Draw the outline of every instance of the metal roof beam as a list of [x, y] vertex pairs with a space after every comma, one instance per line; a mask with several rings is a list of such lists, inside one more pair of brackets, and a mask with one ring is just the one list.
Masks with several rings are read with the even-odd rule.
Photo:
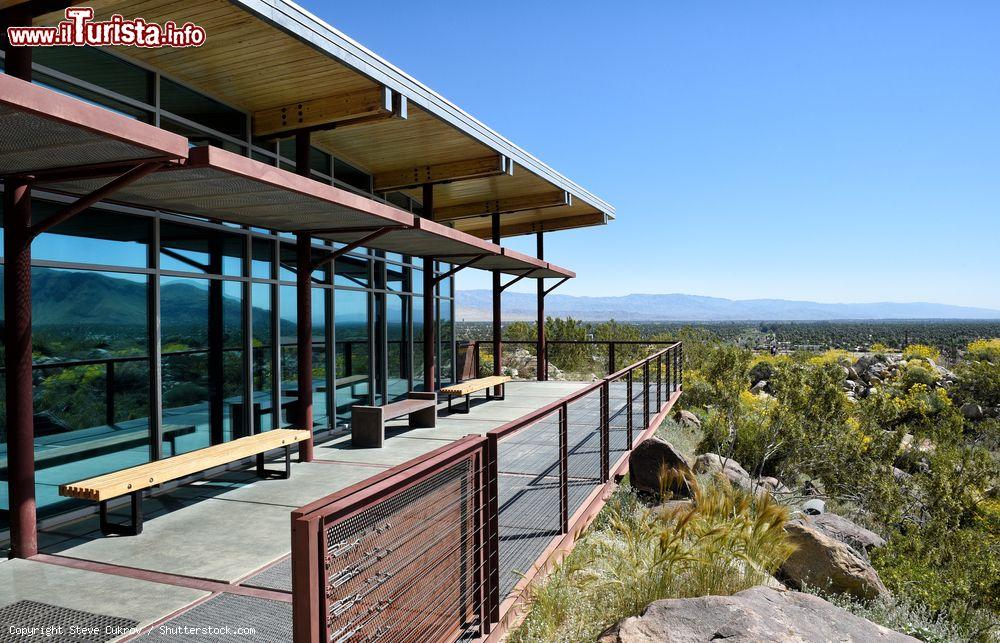
[[379, 173], [374, 176], [374, 191], [383, 192], [414, 188], [422, 185], [448, 183], [461, 180], [513, 174], [513, 161], [502, 155], [496, 154], [490, 156], [432, 165], [412, 167]]
[[572, 205], [572, 197], [566, 190], [535, 195], [530, 195], [440, 207], [435, 209], [434, 217], [435, 221], [445, 221], [482, 216], [493, 214], [504, 214], [548, 208]]
[[406, 118], [407, 103], [404, 97], [385, 87], [369, 89], [291, 103], [272, 108], [257, 111], [253, 113], [253, 123], [254, 135], [258, 137], [290, 136], [298, 132], [326, 129], [362, 122], [368, 122], [396, 117]]

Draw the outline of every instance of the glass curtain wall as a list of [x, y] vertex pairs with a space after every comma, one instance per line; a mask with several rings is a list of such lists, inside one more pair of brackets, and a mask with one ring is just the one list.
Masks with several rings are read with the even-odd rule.
[[[33, 244], [33, 304], [36, 491], [40, 516], [47, 516], [84, 505], [58, 496], [58, 485], [270, 429], [288, 422], [288, 410], [296, 398], [296, 329], [294, 253], [290, 235], [119, 206], [103, 206], [85, 211], [40, 236]], [[385, 402], [422, 388], [422, 260], [360, 251], [337, 259], [336, 265], [313, 273], [314, 430], [345, 427], [353, 404]], [[91, 49], [70, 52], [56, 48], [36, 51], [35, 81], [113, 111], [187, 136], [193, 145], [210, 144], [292, 170], [294, 141], [259, 141], [250, 136], [250, 115], [107, 52]], [[315, 148], [311, 152], [312, 178], [373, 197], [370, 175]], [[448, 281], [441, 290], [438, 359], [441, 381], [452, 379], [452, 298]], [[0, 533], [8, 527], [6, 405], [0, 385]], [[66, 200], [36, 189], [33, 213], [38, 220], [60, 209]], [[421, 207], [403, 194], [392, 194], [390, 202], [419, 214]], [[317, 253], [334, 247], [316, 241]], [[6, 375], [0, 351], [0, 380]]]

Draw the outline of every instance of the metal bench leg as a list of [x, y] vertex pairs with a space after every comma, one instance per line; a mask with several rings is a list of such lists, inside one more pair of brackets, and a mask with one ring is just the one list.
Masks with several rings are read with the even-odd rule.
[[257, 476], [265, 479], [270, 478], [289, 479], [291, 474], [291, 445], [284, 445], [284, 458], [285, 464], [284, 471], [269, 469], [265, 468], [264, 454], [258, 454], [256, 457], [256, 468]]
[[108, 515], [108, 500], [99, 502], [99, 510], [100, 526], [102, 534], [106, 536], [114, 535], [125, 536], [133, 536], [141, 534], [143, 529], [142, 496], [142, 491], [135, 491], [130, 493], [130, 510], [131, 524], [118, 524], [110, 522]]
[[465, 409], [463, 413], [467, 414], [471, 412], [471, 394], [466, 394], [465, 399], [466, 397], [465, 404]]

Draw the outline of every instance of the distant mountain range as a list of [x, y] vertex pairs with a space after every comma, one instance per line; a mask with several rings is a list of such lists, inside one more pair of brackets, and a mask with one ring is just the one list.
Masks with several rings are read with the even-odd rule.
[[[919, 302], [905, 303], [884, 302], [849, 304], [834, 304], [776, 299], [737, 300], [682, 294], [635, 294], [613, 297], [593, 297], [553, 294], [546, 297], [546, 311], [548, 315], [595, 321], [611, 319], [622, 321], [796, 321], [888, 319], [1000, 319], [1000, 310]], [[457, 292], [456, 319], [467, 321], [486, 321], [492, 319], [492, 294], [490, 290], [467, 290]], [[534, 320], [536, 315], [536, 300], [533, 294], [509, 292], [503, 296], [503, 320]]]

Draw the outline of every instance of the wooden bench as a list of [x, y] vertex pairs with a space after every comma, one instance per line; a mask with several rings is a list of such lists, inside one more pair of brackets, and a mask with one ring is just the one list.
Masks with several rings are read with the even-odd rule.
[[[486, 399], [505, 399], [505, 383], [511, 381], [511, 378], [507, 376], [488, 376], [490, 377], [480, 378], [469, 380], [453, 385], [441, 388], [440, 392], [448, 395], [448, 410], [452, 411], [452, 398], [456, 396], [465, 396], [466, 400], [464, 413], [470, 412], [471, 408], [471, 394], [482, 390], [486, 390]], [[495, 387], [500, 387], [500, 396], [495, 396], [490, 393], [490, 389]]]
[[[54, 442], [51, 446], [43, 446], [36, 448], [34, 458], [37, 470], [58, 466], [97, 456], [133, 448], [148, 446], [150, 440], [148, 428], [116, 430], [109, 425], [106, 430], [84, 438], [76, 438], [77, 441], [65, 443]], [[196, 427], [192, 425], [163, 424], [163, 439], [171, 446], [171, 455], [176, 454], [176, 439], [181, 436], [194, 433]], [[0, 456], [0, 474], [7, 473], [7, 456]], [[66, 438], [72, 440], [72, 434], [79, 431], [65, 433]], [[98, 428], [85, 430], [89, 432]]]
[[368, 406], [356, 405], [352, 407], [352, 444], [357, 447], [372, 448], [380, 448], [384, 445], [385, 435], [385, 421], [408, 415], [409, 428], [433, 428], [436, 424], [436, 411], [437, 395], [433, 392], [410, 392], [407, 399], [381, 406]]
[[[136, 535], [142, 532], [142, 513], [141, 504], [142, 490], [252, 456], [256, 456], [257, 474], [262, 477], [290, 478], [290, 450], [292, 445], [308, 439], [310, 431], [292, 429], [278, 429], [245, 437], [88, 479], [59, 486], [59, 493], [63, 496], [99, 502], [101, 531], [105, 535]], [[112, 524], [108, 519], [108, 501], [129, 494], [131, 498], [131, 525]], [[264, 469], [264, 452], [284, 447], [285, 469], [282, 473]]]

